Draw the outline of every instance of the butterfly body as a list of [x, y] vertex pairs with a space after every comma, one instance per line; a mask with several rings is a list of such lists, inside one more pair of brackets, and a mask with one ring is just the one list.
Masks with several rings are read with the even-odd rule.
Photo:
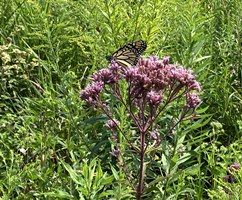
[[141, 40], [131, 43], [129, 43], [119, 49], [110, 56], [107, 56], [107, 58], [110, 62], [113, 61], [120, 65], [120, 66], [125, 67], [135, 66], [138, 62], [141, 54], [147, 47], [147, 46], [146, 42], [145, 42]]

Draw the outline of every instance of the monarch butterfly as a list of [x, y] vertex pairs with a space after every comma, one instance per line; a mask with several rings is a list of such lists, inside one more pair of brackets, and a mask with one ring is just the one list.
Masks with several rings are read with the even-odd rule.
[[129, 43], [119, 49], [110, 56], [106, 56], [107, 60], [111, 61], [115, 61], [118, 64], [123, 67], [127, 67], [134, 66], [138, 63], [139, 58], [141, 54], [147, 47], [147, 46], [146, 42], [145, 42], [141, 40], [131, 43]]

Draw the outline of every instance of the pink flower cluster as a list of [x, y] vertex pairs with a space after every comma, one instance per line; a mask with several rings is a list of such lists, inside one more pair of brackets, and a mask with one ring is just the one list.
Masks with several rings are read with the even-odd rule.
[[95, 81], [97, 82], [93, 82], [88, 85], [87, 86], [84, 91], [83, 89], [81, 92], [80, 98], [84, 100], [90, 105], [96, 105], [97, 102], [96, 101], [99, 96], [100, 93], [104, 86], [104, 83], [103, 82]]
[[234, 184], [232, 183], [236, 183], [236, 179], [234, 175], [237, 174], [238, 174], [238, 172], [241, 168], [239, 163], [235, 163], [231, 165], [228, 167], [227, 174], [229, 175], [224, 176], [223, 179], [226, 183], [227, 182]]
[[152, 106], [157, 106], [161, 104], [165, 95], [170, 97], [168, 97], [170, 102], [182, 93], [186, 96], [186, 106], [189, 108], [194, 108], [198, 106], [201, 101], [200, 99], [194, 91], [201, 91], [201, 88], [199, 84], [195, 79], [195, 76], [193, 75], [191, 70], [187, 70], [181, 67], [177, 67], [177, 66], [173, 64], [169, 64], [169, 57], [164, 57], [162, 61], [157, 57], [149, 57], [147, 58], [141, 58], [139, 62], [136, 67], [124, 68], [113, 62], [111, 64], [109, 67], [102, 69], [96, 72], [90, 79], [92, 81], [81, 93], [80, 98], [88, 103], [92, 105], [96, 105], [96, 100], [99, 96], [100, 93], [105, 86], [105, 85], [109, 85], [113, 88], [118, 88], [114, 85], [118, 85], [119, 81], [125, 80], [128, 85], [128, 92], [130, 103], [134, 102], [136, 105], [140, 105], [142, 100], [142, 104], [148, 103]]

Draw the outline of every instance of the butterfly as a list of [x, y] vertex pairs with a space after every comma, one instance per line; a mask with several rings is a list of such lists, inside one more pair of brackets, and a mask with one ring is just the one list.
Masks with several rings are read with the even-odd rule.
[[129, 43], [119, 49], [110, 56], [105, 57], [111, 62], [111, 61], [115, 61], [118, 64], [123, 67], [127, 67], [134, 66], [138, 63], [140, 55], [147, 47], [147, 43], [142, 40], [140, 40], [135, 42]]

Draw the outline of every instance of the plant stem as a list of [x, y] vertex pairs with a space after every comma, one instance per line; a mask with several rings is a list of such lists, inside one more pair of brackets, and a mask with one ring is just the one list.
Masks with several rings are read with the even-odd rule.
[[143, 191], [143, 184], [144, 176], [143, 178], [144, 172], [143, 173], [144, 169], [144, 164], [145, 148], [145, 132], [143, 131], [141, 131], [140, 136], [141, 151], [140, 152], [140, 170], [139, 179], [139, 183], [137, 191], [137, 199], [140, 200], [141, 200], [141, 198]]

